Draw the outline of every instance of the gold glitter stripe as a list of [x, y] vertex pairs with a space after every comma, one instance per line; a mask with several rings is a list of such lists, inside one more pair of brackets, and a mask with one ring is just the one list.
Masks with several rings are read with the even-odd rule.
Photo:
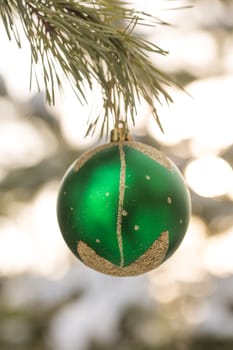
[[120, 162], [120, 174], [119, 195], [118, 211], [117, 220], [117, 237], [120, 254], [120, 267], [123, 267], [124, 263], [123, 249], [122, 232], [122, 221], [123, 203], [124, 201], [125, 183], [126, 167], [125, 156], [122, 144], [119, 144]]
[[116, 146], [117, 145], [113, 143], [109, 143], [107, 144], [101, 145], [90, 150], [82, 154], [75, 162], [74, 167], [74, 171], [79, 171], [85, 164], [85, 163], [99, 152], [100, 152], [103, 150]]
[[135, 276], [140, 274], [145, 273], [159, 266], [163, 261], [166, 255], [168, 249], [169, 243], [169, 235], [168, 231], [164, 231], [160, 236], [152, 245], [149, 249], [134, 262], [129, 265], [124, 267], [120, 267], [113, 264], [109, 261], [100, 256], [90, 247], [83, 241], [79, 241], [77, 247], [78, 254], [85, 265], [98, 271], [107, 274], [115, 276]]
[[[168, 159], [164, 156], [162, 152], [159, 151], [153, 147], [150, 146], [139, 142], [131, 141], [126, 141], [125, 140], [124, 145], [131, 147], [143, 153], [152, 159], [158, 162], [165, 167], [170, 171], [174, 170], [171, 164]], [[80, 157], [76, 160], [76, 164], [74, 165], [74, 169], [75, 171], [79, 171], [82, 166], [91, 158], [96, 154], [101, 151], [115, 146], [122, 145], [122, 143], [116, 142], [110, 142], [112, 143], [105, 144], [97, 147], [86, 152]]]
[[161, 164], [162, 165], [170, 171], [172, 172], [173, 170], [172, 164], [169, 162], [168, 158], [165, 157], [163, 153], [151, 146], [139, 142], [129, 141], [130, 142], [125, 142], [125, 145], [131, 147], [136, 150], [140, 152]]

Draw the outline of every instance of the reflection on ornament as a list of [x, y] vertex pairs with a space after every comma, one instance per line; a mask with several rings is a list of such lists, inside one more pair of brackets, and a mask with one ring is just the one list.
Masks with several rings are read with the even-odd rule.
[[132, 141], [116, 141], [93, 149], [86, 153], [76, 160], [64, 176], [59, 193], [57, 207], [58, 219], [61, 231], [68, 246], [77, 257], [88, 266], [98, 271], [112, 275], [121, 276], [137, 275], [151, 270], [158, 266], [174, 252], [182, 241], [188, 225], [190, 213], [190, 203], [189, 194], [182, 177], [176, 166], [159, 151], [147, 145]]

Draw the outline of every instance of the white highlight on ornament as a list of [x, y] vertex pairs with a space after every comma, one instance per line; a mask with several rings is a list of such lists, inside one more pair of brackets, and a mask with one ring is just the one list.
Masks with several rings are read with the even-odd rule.
[[104, 194], [108, 197], [110, 194], [111, 193], [107, 192]]
[[96, 243], [100, 243], [100, 239], [96, 239]]
[[135, 231], [137, 231], [141, 228], [137, 225], [135, 225], [134, 228]]
[[123, 216], [127, 216], [128, 214], [129, 213], [125, 210], [123, 210], [122, 213]]
[[168, 197], [167, 200], [168, 204], [171, 204], [172, 202], [172, 201], [171, 197]]
[[145, 176], [146, 180], [150, 180], [152, 178], [148, 175]]
[[203, 157], [199, 159], [193, 161], [186, 167], [185, 174], [186, 179], [190, 188], [194, 191], [199, 195], [205, 197], [213, 197], [227, 194], [232, 189], [233, 185], [233, 171], [230, 165], [226, 161], [219, 157], [212, 157]]

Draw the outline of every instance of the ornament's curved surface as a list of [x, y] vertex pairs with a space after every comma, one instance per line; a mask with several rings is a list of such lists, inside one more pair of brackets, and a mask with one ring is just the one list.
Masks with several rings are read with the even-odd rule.
[[125, 276], [134, 275], [146, 272], [154, 268], [171, 256], [181, 243], [187, 229], [190, 215], [190, 197], [183, 178], [176, 166], [158, 150], [150, 146], [133, 141], [115, 142], [97, 147], [85, 153], [73, 163], [65, 175], [60, 188], [57, 205], [58, 222], [65, 241], [74, 254], [87, 265], [103, 273]]
[[90, 247], [86, 243], [82, 241], [78, 242], [77, 249], [79, 255], [84, 264], [91, 268], [95, 269], [100, 272], [116, 276], [135, 276], [140, 274], [145, 273], [159, 266], [163, 261], [166, 255], [168, 248], [169, 244], [169, 240], [168, 231], [162, 233], [158, 239], [152, 245], [149, 249], [134, 262], [127, 266], [117, 266], [100, 256]]

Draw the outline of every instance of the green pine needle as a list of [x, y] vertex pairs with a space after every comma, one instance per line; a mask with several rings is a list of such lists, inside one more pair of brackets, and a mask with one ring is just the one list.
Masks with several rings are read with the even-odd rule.
[[[134, 122], [136, 114], [136, 101], [142, 98], [150, 105], [157, 122], [161, 126], [155, 104], [159, 101], [161, 94], [169, 102], [173, 101], [163, 86], [171, 84], [171, 79], [154, 66], [147, 55], [152, 52], [163, 55], [168, 53], [155, 45], [134, 34], [135, 27], [139, 25], [149, 25], [166, 24], [147, 14], [137, 12], [133, 9], [129, 9], [125, 1], [103, 0], [8, 0], [0, 0], [0, 15], [9, 39], [15, 39], [20, 48], [20, 39], [15, 22], [16, 17], [20, 19], [31, 48], [31, 60], [32, 64], [31, 77], [36, 74], [36, 66], [42, 63], [44, 84], [47, 102], [51, 105], [55, 103], [54, 87], [62, 88], [63, 75], [68, 80], [80, 101], [86, 103], [85, 88], [86, 83], [91, 90], [96, 79], [102, 90], [103, 104], [100, 114], [89, 122], [87, 134], [93, 133], [99, 123], [102, 123], [101, 136], [108, 132], [109, 119], [113, 117], [115, 123], [121, 120], [127, 121], [129, 117]], [[37, 76], [36, 81], [39, 87]]]

